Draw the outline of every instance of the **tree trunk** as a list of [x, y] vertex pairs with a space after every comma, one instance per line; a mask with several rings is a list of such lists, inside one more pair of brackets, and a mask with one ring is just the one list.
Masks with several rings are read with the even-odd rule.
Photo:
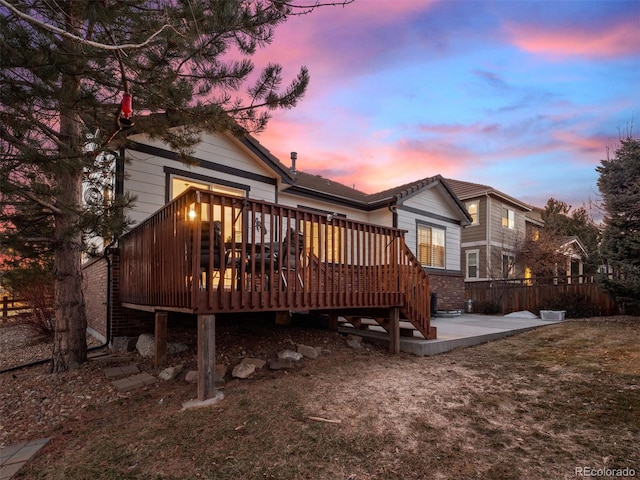
[[[74, 368], [86, 361], [87, 355], [86, 333], [87, 323], [84, 298], [82, 288], [82, 234], [78, 227], [80, 211], [82, 204], [82, 176], [81, 159], [76, 156], [57, 174], [59, 191], [57, 205], [61, 212], [56, 215], [54, 261], [55, 317], [55, 329], [53, 359], [53, 370], [58, 372]], [[81, 138], [79, 118], [61, 119], [61, 129], [78, 130], [76, 138]], [[71, 140], [72, 145], [77, 141]]]
[[[83, 125], [78, 110], [78, 106], [81, 95], [80, 74], [73, 74], [73, 69], [69, 63], [69, 73], [63, 75], [61, 81], [60, 116], [60, 158], [54, 169], [57, 191], [55, 223], [54, 270], [55, 323], [53, 359], [53, 371], [58, 372], [77, 367], [87, 359], [87, 349], [86, 334], [87, 323], [84, 298], [82, 288], [82, 232], [79, 227], [82, 208], [82, 193], [83, 171], [85, 154], [84, 149]], [[70, 40], [65, 40], [66, 48], [78, 72], [82, 71], [82, 56], [76, 44]], [[67, 16], [67, 30], [77, 34], [76, 25], [77, 19], [71, 2]]]

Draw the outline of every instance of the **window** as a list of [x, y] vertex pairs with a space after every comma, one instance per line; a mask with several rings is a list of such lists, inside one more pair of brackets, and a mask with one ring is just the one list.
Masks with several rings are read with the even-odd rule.
[[196, 180], [173, 176], [171, 179], [171, 199], [174, 199], [189, 188], [193, 187], [201, 189], [213, 191], [219, 194], [244, 197], [246, 194], [245, 190], [217, 184], [207, 183], [196, 181]]
[[531, 239], [534, 241], [539, 241], [540, 237], [540, 230], [536, 228], [534, 228], [531, 233]]
[[502, 276], [504, 279], [511, 278], [515, 278], [515, 259], [514, 255], [508, 254], [502, 254]]
[[466, 275], [467, 279], [475, 279], [479, 278], [479, 250], [471, 250], [466, 252]]
[[466, 208], [472, 219], [472, 221], [471, 225], [479, 225], [479, 200], [474, 200], [466, 203]]
[[[214, 192], [224, 195], [242, 197], [246, 197], [246, 191], [242, 189], [229, 186], [200, 181], [189, 178], [172, 175], [170, 184], [171, 188], [171, 199], [174, 199], [191, 187]], [[231, 239], [233, 234], [238, 239], [242, 238], [242, 218], [233, 218], [228, 209], [223, 217], [220, 205], [214, 205], [213, 210], [213, 220], [223, 221], [224, 225], [225, 236], [227, 241]], [[189, 215], [196, 216], [201, 213], [201, 221], [209, 221], [209, 213], [208, 204], [203, 203], [201, 211], [196, 211], [195, 206], [189, 210]]]
[[445, 268], [445, 247], [446, 229], [440, 228], [423, 224], [417, 224], [417, 254], [419, 262], [424, 266], [439, 268]]
[[513, 210], [503, 206], [502, 211], [502, 226], [506, 228], [513, 229], [515, 228], [515, 213]]

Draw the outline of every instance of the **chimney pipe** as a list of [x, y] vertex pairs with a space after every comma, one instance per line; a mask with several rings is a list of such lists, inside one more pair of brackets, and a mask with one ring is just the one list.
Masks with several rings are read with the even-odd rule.
[[291, 160], [291, 169], [290, 169], [292, 173], [296, 173], [296, 168], [297, 152], [291, 152], [290, 156]]

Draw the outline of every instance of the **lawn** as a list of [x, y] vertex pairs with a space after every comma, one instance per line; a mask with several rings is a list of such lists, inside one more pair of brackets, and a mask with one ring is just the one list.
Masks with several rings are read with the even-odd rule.
[[[391, 355], [376, 346], [353, 351], [336, 332], [303, 329], [306, 341], [326, 348], [317, 360], [306, 360], [290, 371], [264, 372], [246, 380], [227, 380], [223, 401], [209, 408], [181, 411], [181, 403], [194, 396], [194, 386], [181, 381], [162, 382], [114, 402], [88, 406], [42, 434], [53, 439], [18, 475], [22, 479], [515, 479], [579, 479], [582, 471], [601, 469], [602, 478], [615, 478], [616, 469], [632, 468], [640, 477], [640, 319], [636, 317], [611, 317], [570, 321], [548, 326], [502, 340], [433, 357], [419, 357], [407, 354]], [[236, 346], [226, 345], [220, 349], [255, 354], [247, 342]], [[296, 330], [280, 332], [295, 343]], [[233, 339], [220, 334], [219, 341], [229, 343]]]

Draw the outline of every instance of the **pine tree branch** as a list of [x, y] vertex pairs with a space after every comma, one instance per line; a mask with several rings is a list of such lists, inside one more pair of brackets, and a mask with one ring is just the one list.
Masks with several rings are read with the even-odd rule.
[[0, 5], [6, 7], [17, 16], [35, 25], [72, 40], [97, 48], [105, 50], [114, 50], [137, 49], [147, 46], [155, 38], [167, 28], [171, 28], [175, 33], [180, 34], [173, 25], [165, 24], [142, 43], [136, 44], [109, 45], [93, 41], [80, 37], [52, 25], [50, 25], [20, 11], [5, 0], [0, 0]]
[[63, 211], [54, 205], [44, 201], [33, 193], [32, 192], [23, 190], [19, 194], [45, 208], [49, 210], [54, 214], [58, 215], [62, 215]]

